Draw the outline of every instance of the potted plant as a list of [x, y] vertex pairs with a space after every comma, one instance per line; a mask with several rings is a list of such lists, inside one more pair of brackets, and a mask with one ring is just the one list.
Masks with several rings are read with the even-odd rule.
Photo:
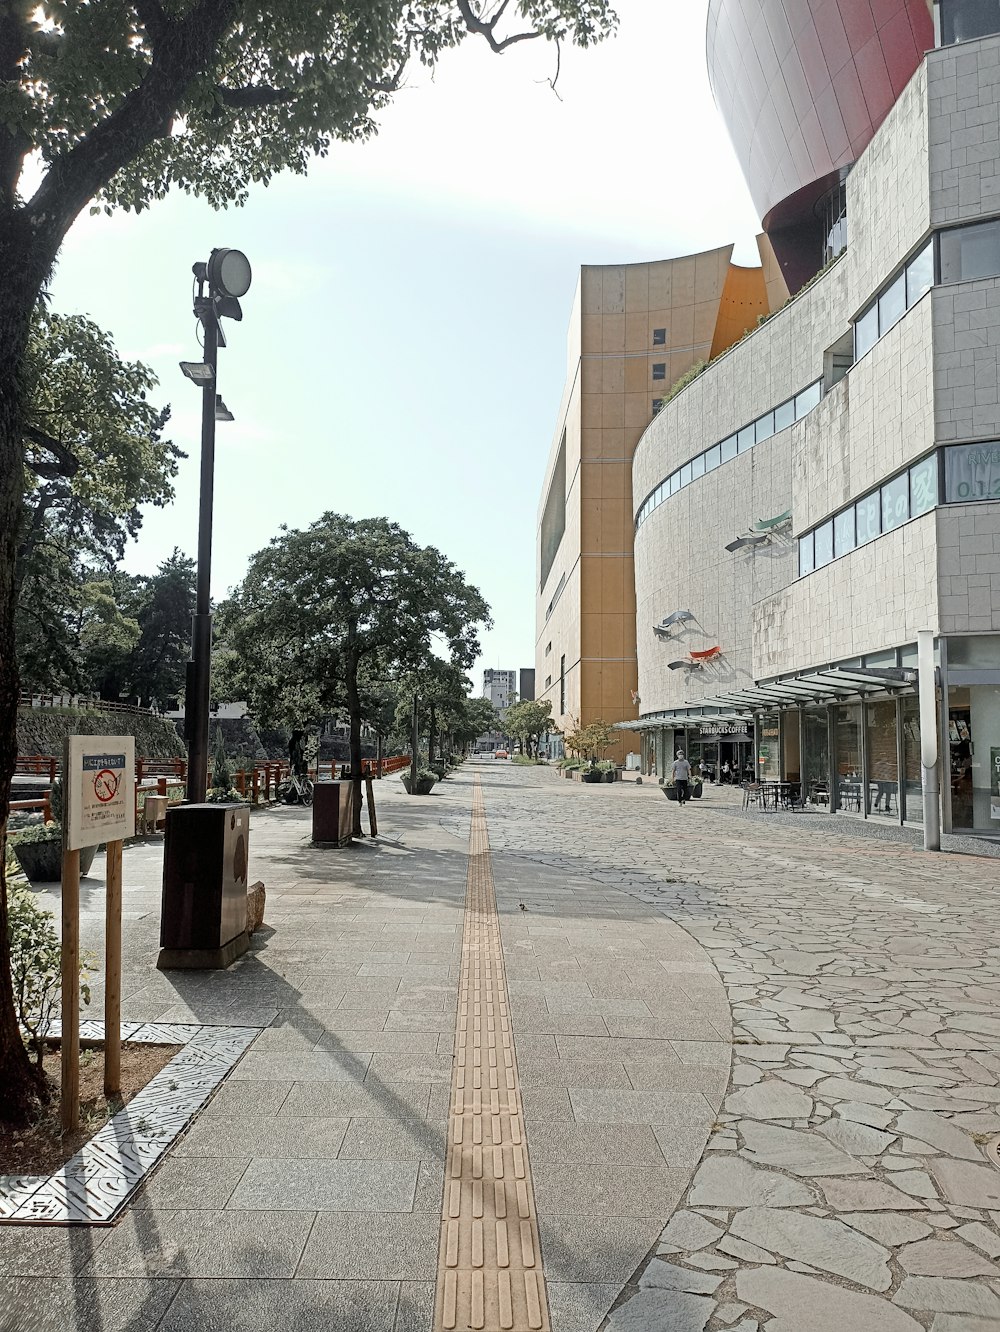
[[[689, 797], [694, 799], [701, 798], [703, 791], [703, 783], [701, 778], [692, 776], [689, 785]], [[666, 798], [673, 801], [677, 800], [677, 790], [673, 781], [668, 780], [661, 787]]]
[[[10, 840], [21, 867], [30, 880], [38, 882], [55, 882], [61, 878], [63, 842], [62, 824], [63, 804], [62, 778], [56, 778], [52, 785], [50, 796], [51, 821], [43, 823], [33, 823], [20, 830], [12, 830]], [[86, 876], [91, 869], [98, 847], [92, 846], [80, 850], [80, 874]]]
[[426, 795], [430, 793], [437, 780], [436, 774], [428, 768], [420, 768], [417, 773], [415, 788], [411, 791], [410, 771], [408, 770], [401, 774], [401, 780], [408, 794], [421, 795]]

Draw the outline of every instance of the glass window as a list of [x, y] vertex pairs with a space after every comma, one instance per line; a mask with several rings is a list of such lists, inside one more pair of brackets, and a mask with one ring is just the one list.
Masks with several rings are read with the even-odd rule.
[[866, 815], [899, 821], [898, 796], [897, 720], [895, 700], [879, 700], [865, 704], [866, 724], [865, 730], [868, 752]]
[[726, 462], [731, 460], [737, 456], [737, 440], [735, 434], [723, 441], [721, 445], [721, 454], [722, 462]]
[[755, 428], [752, 424], [739, 431], [737, 436], [738, 448], [738, 452], [741, 454], [752, 448], [755, 442]]
[[652, 380], [666, 380], [666, 363], [652, 363]]
[[856, 544], [855, 535], [855, 511], [853, 506], [835, 517], [834, 522], [834, 553], [838, 558], [854, 549]]
[[902, 798], [903, 802], [903, 816], [906, 821], [923, 822], [923, 812], [920, 745], [920, 723], [919, 698], [909, 695], [901, 698], [904, 765]]
[[801, 773], [805, 785], [803, 793], [810, 804], [829, 808], [829, 734], [828, 715], [825, 709], [807, 709], [802, 714], [801, 739]]
[[933, 238], [909, 263], [906, 270], [906, 298], [907, 308], [912, 307], [933, 284], [934, 280]]
[[879, 336], [885, 334], [902, 316], [906, 310], [906, 294], [905, 273], [901, 273], [883, 293], [878, 300], [879, 322]]
[[708, 450], [705, 456], [705, 468], [706, 472], [711, 471], [718, 467], [721, 463], [722, 459], [721, 452], [721, 445], [716, 445]]
[[1000, 635], [978, 635], [962, 637], [948, 637], [948, 658], [949, 666], [984, 669], [1000, 667]]
[[696, 479], [704, 475], [705, 469], [705, 453], [699, 455], [692, 460], [692, 478]]
[[933, 454], [910, 468], [910, 517], [916, 517], [934, 508], [938, 502], [938, 454]]
[[813, 532], [799, 538], [799, 572], [800, 576], [810, 573], [814, 567]]
[[757, 420], [755, 424], [755, 432], [756, 442], [759, 443], [771, 437], [775, 432], [775, 416], [774, 412], [769, 412]]
[[884, 485], [881, 490], [882, 518], [882, 531], [887, 532], [907, 521], [909, 514], [909, 501], [908, 474], [903, 474]]
[[775, 409], [774, 416], [774, 426], [775, 432], [785, 429], [793, 423], [795, 419], [795, 402], [793, 398]]
[[800, 419], [814, 409], [819, 403], [821, 399], [821, 381], [817, 381], [797, 395], [795, 401], [795, 409], [796, 419]]
[[818, 569], [831, 562], [833, 558], [833, 521], [829, 521], [816, 529], [814, 535], [815, 557], [815, 568]]
[[652, 345], [657, 346], [666, 344], [666, 328], [654, 328], [652, 331]]
[[689, 463], [680, 469], [680, 481], [679, 483], [681, 487], [687, 486], [692, 481], [692, 464]]
[[1000, 32], [1000, 0], [940, 0], [941, 39], [943, 45], [973, 40]]
[[860, 360], [878, 339], [878, 306], [875, 302], [859, 318], [855, 323], [855, 361]]
[[1000, 443], [991, 443], [951, 446], [945, 449], [945, 502], [967, 502], [1000, 497]]
[[671, 495], [677, 492], [680, 488], [680, 472], [674, 472], [669, 479], [669, 492]]
[[861, 813], [861, 744], [862, 732], [860, 703], [834, 707], [835, 767], [838, 784], [835, 807], [851, 812]]
[[660, 411], [663, 405], [663, 398], [654, 398], [652, 401], [652, 410], [654, 416]]
[[876, 492], [857, 502], [855, 506], [856, 520], [856, 537], [857, 545], [863, 545], [879, 535], [881, 531], [879, 494]]
[[1000, 221], [990, 221], [985, 223], [945, 230], [940, 233], [941, 282], [953, 282], [976, 279], [1000, 274]]

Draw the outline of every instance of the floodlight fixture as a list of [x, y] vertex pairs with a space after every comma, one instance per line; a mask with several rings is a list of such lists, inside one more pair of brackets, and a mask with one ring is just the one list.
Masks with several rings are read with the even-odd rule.
[[179, 364], [183, 374], [199, 387], [204, 387], [215, 382], [215, 369], [213, 365], [207, 362], [197, 362], [181, 361]]
[[231, 422], [236, 419], [224, 402], [220, 394], [217, 393], [215, 404], [215, 421]]

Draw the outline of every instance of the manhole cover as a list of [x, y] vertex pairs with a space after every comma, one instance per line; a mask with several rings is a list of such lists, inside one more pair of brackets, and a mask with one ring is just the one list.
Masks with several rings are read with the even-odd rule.
[[1000, 1136], [991, 1139], [985, 1145], [985, 1151], [987, 1158], [991, 1164], [1000, 1170]]

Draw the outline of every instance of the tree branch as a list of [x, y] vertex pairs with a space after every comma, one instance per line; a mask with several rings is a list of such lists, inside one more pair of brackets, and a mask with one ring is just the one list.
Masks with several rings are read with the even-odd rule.
[[459, 12], [470, 33], [484, 37], [494, 53], [501, 53], [509, 47], [517, 43], [538, 38], [544, 34], [536, 30], [512, 34], [506, 38], [498, 39], [496, 35], [496, 25], [502, 17], [507, 5], [503, 3], [491, 20], [487, 21], [479, 17], [473, 9], [471, 0], [457, 0]]
[[[53, 160], [39, 188], [26, 206], [27, 223], [31, 234], [32, 260], [47, 274], [64, 237], [78, 214], [109, 181], [155, 140], [170, 134], [174, 115], [194, 77], [211, 65], [212, 58], [239, 8], [239, 0], [198, 0], [182, 19], [165, 18], [157, 40], [153, 43], [151, 63], [142, 80], [111, 113], [66, 153]], [[140, 0], [145, 11], [154, 15], [159, 0]]]
[[218, 85], [215, 90], [221, 101], [227, 106], [239, 109], [251, 109], [295, 101], [299, 94], [293, 90], [274, 88], [264, 85], [254, 85], [237, 88], [228, 88], [223, 85]]
[[59, 441], [30, 425], [24, 425], [23, 430], [24, 436], [33, 443], [55, 457], [56, 463], [35, 462], [28, 458], [25, 459], [26, 465], [38, 475], [50, 477], [60, 476], [70, 478], [78, 472], [80, 464], [75, 454]]
[[[29, 37], [28, 15], [30, 7], [26, 2], [0, 5], [0, 84], [17, 89], [20, 64], [26, 54]], [[13, 203], [15, 189], [20, 175], [23, 159], [30, 146], [29, 138], [17, 127], [0, 124], [0, 202], [9, 205]]]

